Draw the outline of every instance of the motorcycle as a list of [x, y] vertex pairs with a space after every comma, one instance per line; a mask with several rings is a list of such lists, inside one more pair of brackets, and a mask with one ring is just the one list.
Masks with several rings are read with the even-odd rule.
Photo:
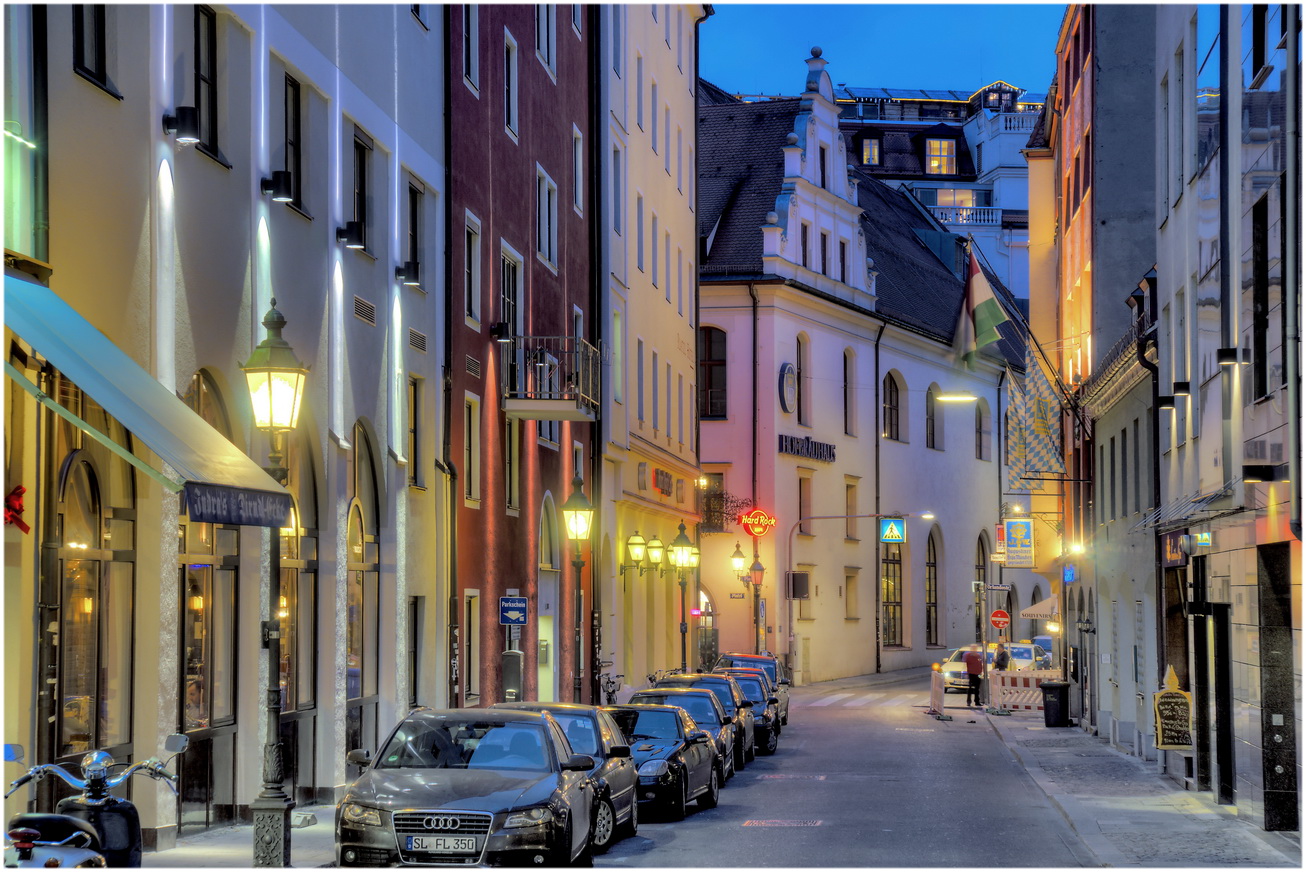
[[[54, 813], [18, 813], [9, 820], [7, 830], [10, 845], [4, 850], [5, 867], [120, 867], [137, 868], [141, 866], [142, 838], [139, 815], [133, 803], [109, 792], [137, 773], [162, 781], [176, 794], [178, 777], [167, 769], [167, 763], [185, 750], [189, 741], [185, 735], [175, 733], [165, 741], [166, 761], [153, 757], [131, 765], [119, 774], [111, 774], [113, 768], [129, 764], [117, 763], [105, 751], [91, 751], [80, 760], [82, 775], [80, 779], [57, 764], [39, 764], [11, 783], [5, 799], [26, 784], [54, 775], [82, 793], [59, 800]], [[4, 760], [22, 763], [23, 749], [18, 745], [4, 745]]]

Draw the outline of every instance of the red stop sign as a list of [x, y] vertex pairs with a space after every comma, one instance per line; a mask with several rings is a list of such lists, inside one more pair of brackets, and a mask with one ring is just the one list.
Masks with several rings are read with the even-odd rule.
[[1000, 630], [1005, 629], [1010, 623], [1010, 615], [1004, 610], [999, 609], [993, 611], [990, 617], [990, 621], [993, 627]]

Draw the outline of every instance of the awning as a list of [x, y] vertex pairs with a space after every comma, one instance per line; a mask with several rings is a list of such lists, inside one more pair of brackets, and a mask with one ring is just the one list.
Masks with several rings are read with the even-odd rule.
[[1025, 608], [1020, 611], [1020, 617], [1026, 619], [1053, 619], [1058, 613], [1058, 606], [1057, 597], [1053, 596]]
[[173, 468], [175, 475], [167, 475], [142, 461], [44, 394], [25, 375], [6, 362], [5, 369], [10, 378], [46, 405], [174, 492], [184, 492], [189, 518], [194, 521], [280, 528], [290, 515], [291, 497], [275, 480], [46, 286], [6, 270], [4, 323]]
[[1226, 482], [1220, 487], [1212, 491], [1182, 496], [1145, 514], [1139, 521], [1130, 528], [1129, 533], [1152, 527], [1159, 528], [1171, 526], [1181, 527], [1192, 521], [1200, 521], [1202, 515], [1217, 512], [1209, 506], [1213, 503], [1232, 494], [1233, 480]]

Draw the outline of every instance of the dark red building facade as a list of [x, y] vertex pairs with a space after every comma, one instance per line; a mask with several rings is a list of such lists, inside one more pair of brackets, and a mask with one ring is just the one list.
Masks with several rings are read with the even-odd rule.
[[577, 571], [575, 546], [567, 539], [561, 509], [579, 475], [586, 497], [596, 505], [594, 423], [599, 386], [592, 222], [597, 218], [591, 187], [591, 42], [598, 39], [586, 6], [498, 5], [448, 6], [450, 45], [450, 363], [447, 377], [449, 434], [446, 455], [458, 484], [452, 499], [453, 538], [450, 701], [469, 707], [514, 699], [590, 701], [591, 558], [587, 541], [578, 550], [585, 564]]

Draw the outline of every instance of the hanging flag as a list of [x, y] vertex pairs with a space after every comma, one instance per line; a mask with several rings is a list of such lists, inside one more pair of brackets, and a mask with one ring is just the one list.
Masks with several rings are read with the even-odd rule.
[[1025, 475], [1065, 474], [1065, 469], [1061, 447], [1060, 404], [1041, 363], [1036, 340], [1031, 334], [1026, 345], [1026, 385], [1025, 420], [1026, 456]]
[[973, 243], [967, 242], [968, 264], [965, 295], [958, 328], [962, 357], [968, 367], [973, 368], [974, 357], [980, 349], [998, 340], [1000, 335], [996, 327], [1009, 319], [993, 293], [992, 287], [981, 269], [973, 249]]
[[1008, 370], [1006, 383], [1007, 387], [1007, 401], [1005, 449], [1006, 465], [1006, 491], [1015, 492], [1042, 489], [1042, 481], [1024, 481], [1026, 465], [1027, 443], [1026, 430], [1024, 421], [1026, 400], [1025, 389], [1016, 374]]

